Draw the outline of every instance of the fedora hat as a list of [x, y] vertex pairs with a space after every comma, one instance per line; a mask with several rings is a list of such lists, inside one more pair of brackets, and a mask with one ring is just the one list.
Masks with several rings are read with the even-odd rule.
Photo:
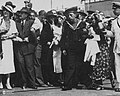
[[83, 10], [79, 10], [81, 11], [76, 12], [83, 16], [87, 16], [87, 15]]
[[20, 16], [20, 11], [18, 9], [18, 11], [13, 14], [20, 17], [21, 15]]
[[5, 6], [2, 6], [2, 10], [5, 9], [9, 11], [11, 13], [13, 13], [13, 11], [16, 6], [14, 5], [13, 4], [11, 1], [9, 1], [5, 3]]
[[30, 0], [24, 0], [24, 3], [30, 3]]
[[65, 11], [57, 11], [57, 17], [59, 17], [63, 19], [65, 19], [64, 12]]
[[13, 4], [11, 1], [7, 1], [9, 2], [6, 2], [5, 6], [9, 5], [10, 6], [13, 8], [17, 7], [14, 5]]
[[46, 16], [49, 17], [57, 17], [57, 13], [56, 10], [51, 10], [47, 12]]
[[23, 13], [31, 14], [30, 13], [29, 11], [28, 8], [24, 7], [18, 12]]

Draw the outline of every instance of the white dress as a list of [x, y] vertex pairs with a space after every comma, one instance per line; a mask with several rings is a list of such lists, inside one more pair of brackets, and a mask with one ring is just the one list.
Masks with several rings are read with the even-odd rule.
[[[57, 49], [58, 50], [54, 50], [53, 48], [53, 58], [54, 72], [57, 73], [62, 73], [61, 59], [61, 50], [59, 46]], [[53, 32], [55, 37], [57, 38], [56, 41], [60, 41], [61, 39], [62, 31], [62, 27], [60, 27], [60, 28], [56, 26], [52, 26], [54, 31]]]
[[[15, 72], [14, 62], [13, 49], [13, 43], [11, 39], [7, 39], [7, 40], [2, 41], [2, 48], [3, 54], [3, 58], [0, 62], [0, 74], [7, 74]], [[10, 27], [9, 31], [4, 35], [9, 35], [13, 33], [17, 33], [17, 31], [15, 23], [13, 20], [10, 20]], [[3, 29], [5, 25], [4, 19], [2, 23], [0, 26], [2, 26]]]

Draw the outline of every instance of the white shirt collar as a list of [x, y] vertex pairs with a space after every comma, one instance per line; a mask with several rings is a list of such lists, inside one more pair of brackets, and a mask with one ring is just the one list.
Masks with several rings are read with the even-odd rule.
[[120, 20], [120, 15], [118, 17]]

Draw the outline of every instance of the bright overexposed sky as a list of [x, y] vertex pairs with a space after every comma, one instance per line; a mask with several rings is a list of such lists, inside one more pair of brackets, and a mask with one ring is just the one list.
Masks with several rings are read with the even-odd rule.
[[[75, 6], [77, 6], [81, 3], [80, 2], [79, 0], [52, 0], [52, 9], [58, 9], [67, 8]], [[33, 9], [37, 11], [37, 12], [44, 9], [45, 10], [47, 11], [51, 9], [51, 0], [31, 0], [31, 1], [33, 4]], [[24, 0], [0, 0], [0, 7], [3, 5], [5, 5], [5, 2], [8, 1], [12, 1], [14, 5], [15, 3], [16, 7], [15, 11], [18, 10], [20, 10], [24, 5]]]

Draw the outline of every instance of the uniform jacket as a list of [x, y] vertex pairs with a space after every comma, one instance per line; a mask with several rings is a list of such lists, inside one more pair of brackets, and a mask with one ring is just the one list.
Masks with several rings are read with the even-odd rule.
[[85, 38], [86, 40], [87, 31], [84, 31], [84, 30], [86, 27], [86, 23], [81, 21], [77, 23], [79, 24], [75, 27], [77, 28], [73, 28], [73, 26], [67, 21], [65, 21], [63, 25], [63, 29], [61, 41], [60, 43], [62, 44], [60, 44], [63, 50], [66, 49], [71, 49], [76, 50], [76, 49], [80, 50], [78, 49], [84, 45]]

